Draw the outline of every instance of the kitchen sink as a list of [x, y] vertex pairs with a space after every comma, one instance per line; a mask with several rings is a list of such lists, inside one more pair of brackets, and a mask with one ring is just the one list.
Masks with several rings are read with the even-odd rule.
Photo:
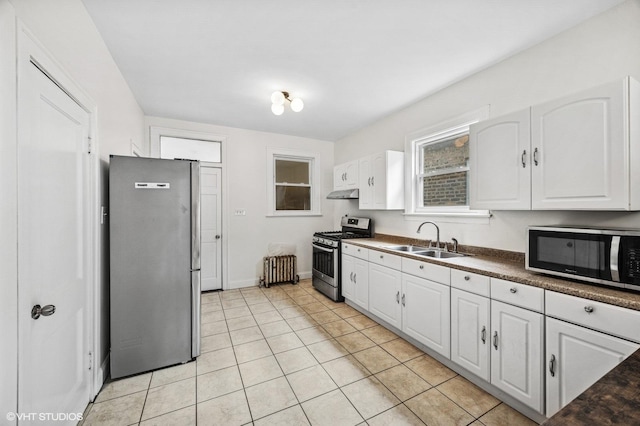
[[438, 258], [450, 258], [463, 257], [468, 256], [468, 255], [461, 253], [448, 252], [437, 250], [430, 250], [426, 251], [418, 252], [414, 253], [414, 254], [427, 257]]
[[409, 245], [395, 245], [393, 246], [386, 246], [381, 248], [389, 250], [397, 251], [426, 257], [446, 259], [444, 258], [450, 258], [463, 257], [468, 255], [461, 253], [448, 252], [431, 248], [419, 246]]

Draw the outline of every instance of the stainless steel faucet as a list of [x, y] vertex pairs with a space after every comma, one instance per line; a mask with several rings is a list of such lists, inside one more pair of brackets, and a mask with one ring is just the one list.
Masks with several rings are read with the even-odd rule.
[[422, 226], [426, 224], [431, 224], [435, 226], [437, 233], [436, 240], [437, 238], [436, 247], [436, 248], [440, 249], [440, 232], [439, 228], [437, 224], [431, 221], [426, 221], [422, 223], [421, 223], [418, 228], [416, 232], [419, 233], [420, 233]]

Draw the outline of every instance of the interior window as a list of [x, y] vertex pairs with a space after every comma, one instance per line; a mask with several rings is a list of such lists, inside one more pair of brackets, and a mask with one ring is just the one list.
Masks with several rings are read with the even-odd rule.
[[167, 159], [183, 159], [198, 160], [206, 162], [221, 163], [221, 142], [217, 141], [201, 140], [168, 136], [160, 135], [160, 158]]

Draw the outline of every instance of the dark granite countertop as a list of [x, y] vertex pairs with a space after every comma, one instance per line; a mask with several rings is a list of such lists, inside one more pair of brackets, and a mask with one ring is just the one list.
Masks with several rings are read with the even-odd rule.
[[350, 244], [371, 248], [399, 256], [411, 258], [431, 263], [439, 264], [453, 268], [529, 285], [588, 299], [640, 311], [640, 292], [630, 291], [554, 277], [529, 271], [524, 268], [524, 254], [522, 253], [470, 246], [459, 245], [459, 252], [472, 254], [472, 256], [442, 259], [428, 258], [391, 250], [385, 249], [384, 245], [402, 244], [425, 245], [425, 240], [419, 240], [398, 236], [378, 234], [373, 239], [350, 239], [344, 241]]
[[638, 350], [617, 366], [543, 424], [546, 426], [591, 425], [640, 425], [640, 350]]

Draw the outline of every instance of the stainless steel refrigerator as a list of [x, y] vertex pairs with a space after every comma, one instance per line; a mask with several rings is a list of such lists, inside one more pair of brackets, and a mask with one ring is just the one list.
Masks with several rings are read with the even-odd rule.
[[200, 225], [199, 162], [193, 161], [111, 156], [109, 170], [110, 295], [111, 377], [117, 378], [189, 361], [200, 354]]

